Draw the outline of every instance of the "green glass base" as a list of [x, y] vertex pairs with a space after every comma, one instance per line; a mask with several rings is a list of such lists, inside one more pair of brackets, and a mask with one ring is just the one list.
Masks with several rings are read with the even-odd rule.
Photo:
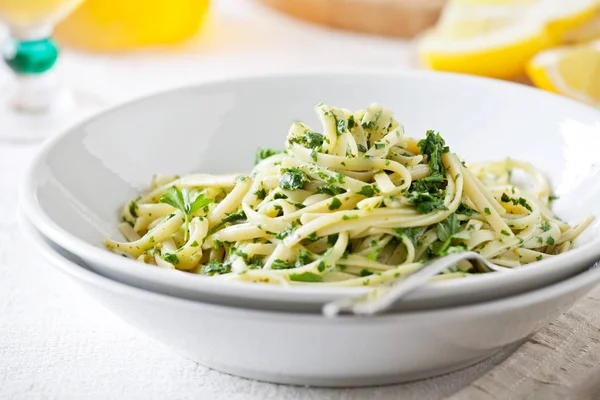
[[31, 41], [21, 41], [13, 39], [10, 40], [4, 53], [4, 59], [7, 65], [17, 74], [39, 74], [47, 71], [51, 69], [57, 60], [59, 52], [58, 48], [54, 41], [50, 38]]

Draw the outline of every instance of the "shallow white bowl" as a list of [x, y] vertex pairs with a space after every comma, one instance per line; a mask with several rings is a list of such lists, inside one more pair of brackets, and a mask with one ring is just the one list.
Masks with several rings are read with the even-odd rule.
[[[119, 208], [147, 188], [153, 173], [226, 172], [247, 171], [253, 166], [254, 150], [260, 145], [282, 148], [289, 124], [294, 120], [305, 120], [318, 127], [312, 108], [320, 101], [353, 109], [364, 107], [374, 100], [395, 111], [409, 136], [422, 136], [427, 129], [439, 130], [452, 150], [470, 162], [511, 157], [530, 161], [544, 170], [550, 177], [561, 198], [555, 205], [557, 214], [573, 224], [589, 213], [600, 216], [600, 182], [597, 165], [600, 155], [600, 135], [595, 125], [600, 119], [598, 111], [567, 99], [521, 85], [460, 75], [426, 72], [376, 72], [317, 73], [238, 79], [193, 86], [160, 94], [117, 107], [75, 127], [46, 144], [33, 163], [23, 187], [22, 204], [25, 214], [45, 236], [87, 262], [92, 269], [108, 277], [137, 286], [198, 300], [251, 307], [275, 309], [314, 310], [326, 301], [367, 290], [363, 288], [286, 287], [214, 280], [205, 277], [148, 266], [110, 253], [103, 248], [104, 237], [121, 238], [116, 228]], [[448, 306], [508, 296], [555, 282], [575, 274], [600, 258], [599, 230], [600, 218], [576, 241], [577, 249], [506, 274], [489, 274], [428, 285], [414, 292], [401, 303], [405, 309]]]
[[327, 386], [359, 386], [395, 383], [433, 376], [459, 369], [489, 356], [504, 346], [525, 338], [563, 312], [600, 282], [600, 268], [593, 268], [561, 282], [526, 294], [481, 304], [440, 310], [391, 314], [373, 317], [339, 317], [331, 319], [318, 315], [252, 310], [220, 306], [176, 298], [134, 288], [103, 277], [77, 264], [78, 258], [52, 243], [28, 224], [26, 229], [36, 246], [48, 261], [72, 278], [101, 303], [135, 328], [171, 347], [184, 356], [214, 369], [249, 378], [287, 384]]

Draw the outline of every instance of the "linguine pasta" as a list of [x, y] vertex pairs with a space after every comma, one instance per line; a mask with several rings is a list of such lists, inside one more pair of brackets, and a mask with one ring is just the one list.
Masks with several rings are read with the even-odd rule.
[[[528, 163], [509, 159], [502, 161], [466, 166], [447, 146], [439, 134], [430, 130], [421, 141], [405, 136], [403, 127], [388, 110], [376, 104], [357, 112], [320, 104], [315, 109], [323, 126], [321, 133], [300, 122], [293, 123], [288, 133], [285, 151], [259, 149], [255, 167], [249, 175], [218, 175], [196, 174], [183, 177], [155, 176], [149, 192], [130, 202], [123, 209], [119, 229], [128, 241], [105, 240], [109, 249], [159, 267], [213, 276], [217, 278], [281, 284], [318, 283], [322, 285], [375, 285], [417, 270], [429, 259], [461, 251], [475, 251], [497, 265], [519, 267], [570, 250], [574, 239], [592, 222], [592, 216], [573, 227], [554, 216], [549, 207], [552, 198], [550, 185], [543, 174]], [[436, 277], [443, 280], [479, 272], [477, 262], [463, 261]], [[517, 185], [515, 177], [517, 173], [527, 178], [525, 183]]]

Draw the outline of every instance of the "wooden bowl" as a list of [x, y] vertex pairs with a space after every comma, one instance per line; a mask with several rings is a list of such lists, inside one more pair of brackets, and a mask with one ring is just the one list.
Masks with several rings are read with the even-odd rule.
[[341, 29], [387, 36], [404, 37], [413, 37], [435, 24], [446, 1], [447, 0], [258, 0], [271, 7], [300, 19]]

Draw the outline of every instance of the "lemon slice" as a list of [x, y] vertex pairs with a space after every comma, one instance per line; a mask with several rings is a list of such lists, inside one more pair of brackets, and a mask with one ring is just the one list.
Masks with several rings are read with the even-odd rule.
[[600, 40], [589, 44], [563, 47], [545, 51], [535, 56], [530, 62], [527, 67], [528, 76], [536, 86], [549, 91], [565, 95], [574, 99], [596, 106], [600, 106]]
[[423, 63], [431, 69], [465, 73], [498, 78], [511, 79], [521, 76], [524, 72], [524, 66], [529, 59], [541, 50], [550, 47], [551, 43], [548, 39], [543, 21], [532, 22], [529, 18], [519, 18], [510, 17], [501, 10], [496, 16], [493, 11], [486, 15], [482, 12], [479, 16], [470, 15], [466, 18], [458, 17], [459, 11], [453, 11], [443, 16], [444, 22], [422, 37], [418, 44], [418, 52]]
[[473, 74], [506, 79], [517, 79], [524, 75], [526, 63], [537, 53], [560, 43], [565, 33], [579, 27], [595, 16], [597, 0], [453, 0], [445, 8], [436, 27], [422, 37], [418, 44], [418, 51], [421, 59], [426, 66], [433, 69]]
[[600, 39], [600, 11], [596, 11], [591, 19], [585, 22], [580, 25], [566, 31], [563, 35], [561, 41], [566, 44], [575, 44], [587, 42], [597, 39]]

